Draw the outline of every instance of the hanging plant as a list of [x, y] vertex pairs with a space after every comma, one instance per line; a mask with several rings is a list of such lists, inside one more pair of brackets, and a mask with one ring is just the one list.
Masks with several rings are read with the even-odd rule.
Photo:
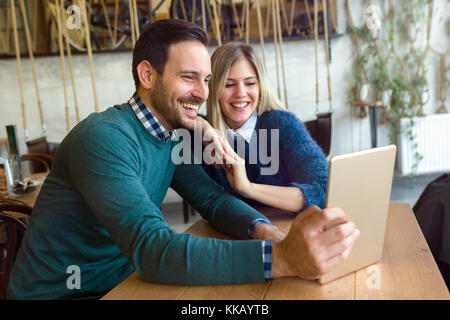
[[[350, 104], [362, 99], [357, 93], [361, 92], [361, 88], [369, 83], [375, 93], [374, 97], [378, 101], [382, 101], [384, 106], [380, 119], [381, 123], [385, 123], [389, 128], [389, 137], [392, 143], [397, 144], [400, 134], [405, 133], [412, 142], [414, 156], [413, 173], [409, 176], [414, 177], [414, 173], [423, 157], [417, 150], [417, 138], [413, 133], [414, 117], [423, 115], [422, 107], [428, 101], [429, 95], [425, 61], [427, 53], [427, 47], [421, 48], [415, 44], [419, 34], [426, 26], [427, 18], [425, 13], [426, 5], [433, 1], [427, 0], [413, 0], [399, 2], [389, 1], [389, 7], [388, 18], [381, 19], [381, 25], [379, 30], [369, 30], [366, 25], [360, 28], [354, 26], [348, 5], [346, 1], [349, 26], [346, 31], [351, 37], [356, 50], [356, 55], [352, 69], [353, 79], [353, 85], [350, 91]], [[400, 119], [406, 117], [410, 119], [406, 128], [401, 128]], [[367, 6], [372, 5], [372, 1], [368, 0]]]

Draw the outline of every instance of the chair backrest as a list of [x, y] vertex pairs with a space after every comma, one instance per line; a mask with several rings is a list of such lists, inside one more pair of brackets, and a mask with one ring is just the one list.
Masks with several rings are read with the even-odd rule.
[[47, 154], [54, 156], [56, 149], [59, 145], [59, 143], [49, 142], [48, 142], [46, 137], [44, 136], [43, 136], [26, 142], [28, 150], [28, 153], [32, 153]]
[[[44, 136], [26, 142], [28, 150], [28, 154], [22, 156], [22, 158], [27, 155], [48, 155], [52, 159], [54, 155], [59, 144], [58, 143], [48, 142], [46, 137]], [[32, 158], [34, 159], [22, 159], [25, 160], [36, 160], [31, 162], [31, 169], [32, 173], [42, 172], [46, 172], [45, 165], [39, 160], [44, 160], [47, 162], [49, 169], [51, 166], [51, 159], [49, 164], [48, 159], [38, 159]], [[39, 158], [43, 158], [42, 156]]]
[[29, 153], [27, 154], [23, 154], [21, 157], [21, 161], [31, 161], [31, 173], [48, 172], [51, 166], [53, 160], [52, 156], [47, 154], [33, 153]]
[[312, 137], [317, 143], [321, 148], [326, 158], [330, 152], [331, 142], [331, 134], [332, 124], [331, 113], [324, 113], [322, 114], [318, 114], [316, 120], [305, 122], [305, 125]]
[[36, 153], [47, 154], [49, 153], [48, 148], [48, 144], [47, 140], [45, 136], [43, 136], [26, 142], [28, 149], [28, 153]]
[[0, 270], [0, 299], [6, 299], [9, 277], [11, 269], [14, 263], [24, 235], [27, 229], [27, 225], [20, 219], [6, 212], [16, 212], [28, 215], [32, 213], [32, 208], [23, 202], [16, 200], [0, 200], [0, 254], [5, 259], [1, 259]]

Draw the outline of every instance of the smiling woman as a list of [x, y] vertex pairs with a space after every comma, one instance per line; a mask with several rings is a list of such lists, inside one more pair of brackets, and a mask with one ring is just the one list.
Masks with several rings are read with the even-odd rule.
[[240, 59], [231, 66], [225, 85], [225, 86], [222, 90], [219, 101], [225, 121], [231, 128], [236, 130], [244, 124], [244, 123], [256, 109], [258, 104], [260, 91], [258, 79], [255, 70], [246, 59]]
[[[266, 205], [292, 212], [298, 213], [313, 205], [324, 207], [328, 165], [323, 152], [312, 138], [302, 122], [292, 113], [285, 110], [280, 102], [270, 89], [262, 62], [251, 46], [239, 43], [229, 43], [215, 50], [211, 60], [213, 77], [210, 86], [210, 95], [207, 101], [207, 119], [211, 126], [229, 140], [223, 139], [225, 164], [217, 162], [213, 165], [203, 163], [204, 168], [207, 174], [231, 193], [252, 205]], [[268, 166], [273, 167], [263, 155], [267, 154], [270, 149], [270, 157], [280, 161], [276, 171], [268, 170]]]

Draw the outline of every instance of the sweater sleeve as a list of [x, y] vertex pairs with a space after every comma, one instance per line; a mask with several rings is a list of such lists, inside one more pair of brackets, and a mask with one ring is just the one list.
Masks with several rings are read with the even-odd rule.
[[280, 164], [287, 174], [290, 186], [299, 187], [303, 194], [305, 202], [305, 206], [297, 213], [299, 213], [312, 205], [316, 205], [323, 209], [325, 205], [326, 190], [328, 169], [328, 163], [321, 149], [318, 145], [312, 138], [305, 126], [297, 116], [290, 112], [278, 112], [279, 124], [280, 132], [279, 136], [280, 154]]
[[258, 219], [266, 219], [266, 217], [241, 200], [233, 196], [206, 174], [201, 165], [197, 164], [180, 164], [175, 170], [174, 176], [171, 187], [175, 190], [185, 199], [216, 229], [221, 232], [239, 239], [249, 239], [249, 230], [253, 222]]
[[[158, 207], [152, 202], [140, 180], [138, 159], [136, 150], [138, 146], [128, 137], [120, 132], [121, 128], [112, 128], [108, 126], [97, 126], [82, 136], [87, 138], [82, 142], [74, 143], [70, 149], [75, 156], [70, 159], [71, 177], [74, 186], [82, 195], [90, 209], [103, 227], [144, 280], [158, 283], [192, 285], [223, 284], [264, 281], [264, 269], [261, 257], [261, 241], [254, 240], [238, 241], [199, 238], [188, 234], [178, 234], [166, 224]], [[190, 187], [195, 190], [195, 182]]]

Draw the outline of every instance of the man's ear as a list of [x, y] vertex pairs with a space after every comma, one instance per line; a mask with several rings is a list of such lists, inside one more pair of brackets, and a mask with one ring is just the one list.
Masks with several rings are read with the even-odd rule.
[[148, 90], [152, 88], [153, 83], [153, 79], [155, 76], [156, 72], [151, 65], [149, 61], [145, 60], [142, 60], [137, 66], [137, 72], [140, 83], [140, 85], [144, 88]]

